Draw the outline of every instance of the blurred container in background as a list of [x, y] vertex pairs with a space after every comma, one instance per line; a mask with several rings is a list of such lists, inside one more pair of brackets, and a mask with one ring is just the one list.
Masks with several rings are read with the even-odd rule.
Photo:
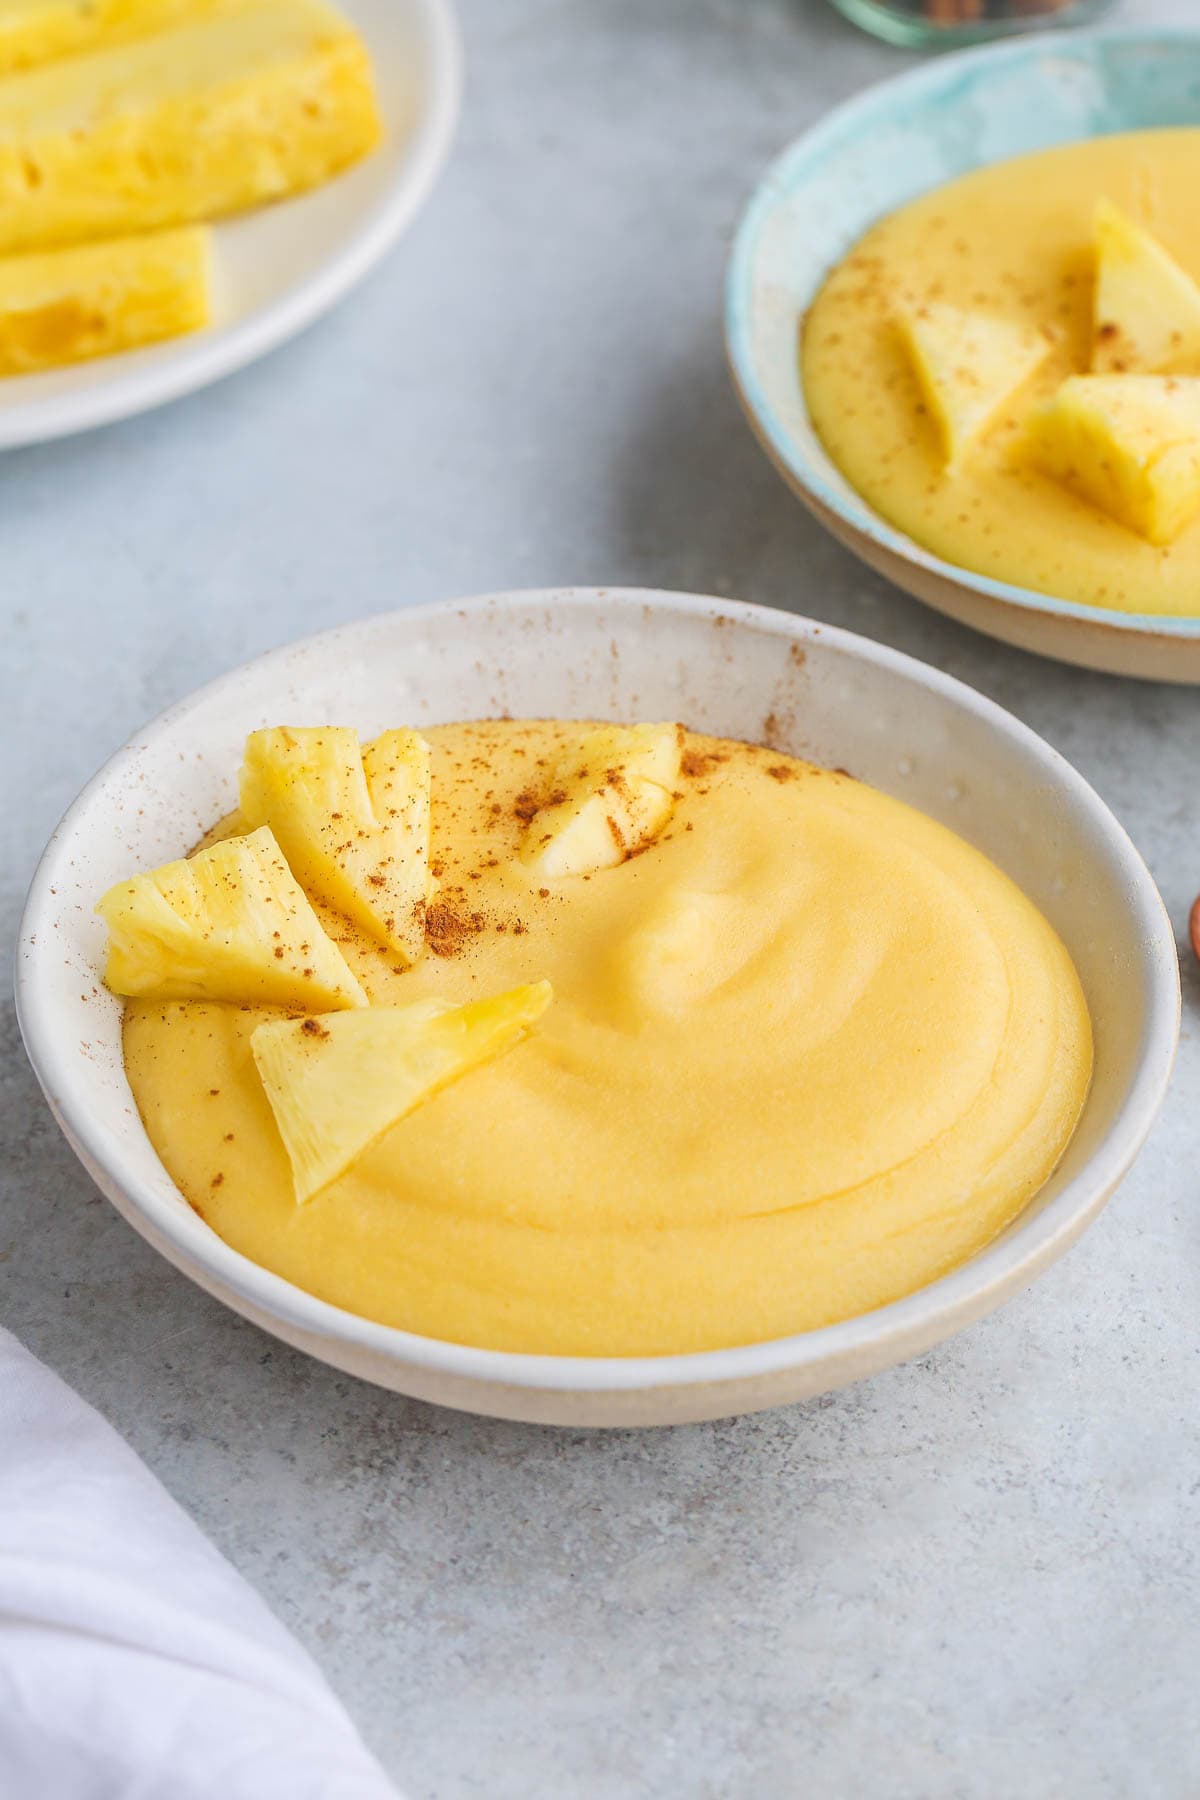
[[831, 0], [835, 7], [851, 20], [885, 40], [906, 46], [951, 48], [1040, 27], [1080, 25], [1098, 20], [1110, 7], [1113, 0]]

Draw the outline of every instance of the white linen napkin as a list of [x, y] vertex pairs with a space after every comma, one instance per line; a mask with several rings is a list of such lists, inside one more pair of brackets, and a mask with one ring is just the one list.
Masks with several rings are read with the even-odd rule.
[[395, 1800], [395, 1793], [311, 1660], [100, 1416], [0, 1329], [0, 1794], [8, 1800]]

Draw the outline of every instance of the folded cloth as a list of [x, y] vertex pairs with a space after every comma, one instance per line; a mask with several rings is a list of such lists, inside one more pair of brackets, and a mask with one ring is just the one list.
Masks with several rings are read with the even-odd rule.
[[101, 1417], [0, 1330], [0, 1795], [7, 1800], [395, 1800], [395, 1793], [311, 1660]]

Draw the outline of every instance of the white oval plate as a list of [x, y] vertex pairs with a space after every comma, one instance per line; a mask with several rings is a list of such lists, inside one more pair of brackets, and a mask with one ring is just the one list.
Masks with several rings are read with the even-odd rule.
[[338, 0], [360, 30], [371, 53], [386, 135], [378, 149], [360, 164], [314, 192], [214, 225], [214, 322], [196, 333], [142, 349], [43, 373], [0, 380], [0, 449], [50, 440], [140, 413], [206, 386], [271, 351], [331, 308], [368, 272], [404, 231], [430, 192], [449, 150], [461, 95], [461, 51], [451, 0]]
[[[60, 1125], [94, 1179], [130, 1223], [179, 1269], [247, 1318], [333, 1365], [408, 1394], [486, 1414], [566, 1424], [655, 1424], [729, 1415], [827, 1391], [919, 1352], [997, 1306], [1064, 1251], [1096, 1214], [1132, 1162], [1163, 1100], [1179, 1030], [1179, 972], [1173, 932], [1147, 869], [1111, 812], [1063, 758], [1015, 719], [969, 688], [884, 646], [780, 612], [695, 596], [632, 590], [560, 590], [509, 594], [385, 615], [310, 638], [249, 663], [185, 700], [140, 732], [91, 782], [60, 824], [34, 877], [16, 952], [18, 1012], [29, 1055]], [[247, 731], [281, 720], [354, 723], [365, 737], [400, 722], [422, 725], [507, 712], [520, 716], [680, 718], [701, 730], [761, 741], [846, 769], [949, 824], [998, 862], [1048, 915], [1073, 955], [1092, 1011], [1097, 1073], [1078, 1131], [1052, 1180], [999, 1240], [961, 1268], [901, 1301], [826, 1329], [722, 1351], [669, 1357], [579, 1358], [504, 1353], [434, 1340], [380, 1325], [323, 1302], [238, 1254], [190, 1209], [159, 1161], [140, 1122], [123, 1067], [119, 1003], [98, 984], [105, 934], [93, 906], [110, 883], [182, 853], [235, 801], [235, 777]]]

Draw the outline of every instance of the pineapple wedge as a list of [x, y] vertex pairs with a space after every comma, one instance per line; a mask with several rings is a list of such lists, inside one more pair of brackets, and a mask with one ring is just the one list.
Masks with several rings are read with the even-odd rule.
[[121, 46], [59, 61], [0, 81], [0, 253], [50, 246], [226, 215], [318, 184], [374, 147], [381, 133], [366, 49], [347, 21], [321, 0], [249, 0], [245, 4]]
[[389, 730], [363, 751], [356, 730], [341, 727], [281, 728], [257, 731], [248, 738], [239, 779], [241, 816], [249, 826], [270, 825], [294, 874], [307, 890], [347, 916], [372, 937], [411, 964], [424, 952], [426, 903], [429, 896], [430, 754], [428, 743], [412, 730]]
[[0, 0], [0, 76], [62, 56], [83, 53], [104, 45], [125, 41], [162, 30], [184, 19], [227, 9], [245, 0]]
[[1043, 362], [1050, 349], [1049, 339], [1021, 322], [961, 309], [946, 302], [928, 301], [920, 305], [901, 308], [896, 317], [925, 399], [937, 426], [947, 467], [953, 471], [994, 420], [997, 413]]
[[269, 830], [263, 829], [246, 836], [228, 839], [198, 854], [114, 885], [96, 907], [111, 931], [104, 981], [115, 994], [161, 1000], [194, 1000], [302, 1007], [311, 1011], [368, 1006], [367, 997], [334, 943], [327, 937]]
[[1096, 375], [1070, 377], [1032, 423], [1032, 453], [1039, 467], [1122, 524], [1157, 546], [1171, 542], [1200, 508], [1200, 379], [1147, 375]]
[[292, 1166], [297, 1202], [304, 1203], [334, 1181], [383, 1134], [425, 1100], [476, 1066], [516, 1045], [551, 1003], [552, 987], [544, 981], [465, 1005], [451, 1007], [435, 1000], [418, 1001], [403, 1007], [263, 1023], [251, 1035], [251, 1050]]
[[207, 323], [209, 307], [209, 238], [203, 227], [188, 228], [0, 260], [0, 376], [16, 375], [114, 353], [197, 329]]
[[1096, 273], [1092, 370], [1099, 373], [1200, 371], [1200, 288], [1159, 242], [1105, 199], [1100, 201], [1095, 214]]
[[652, 841], [671, 815], [680, 773], [683, 728], [671, 722], [630, 727], [604, 726], [589, 733], [562, 758], [550, 777], [551, 796], [527, 824], [521, 859], [541, 878], [556, 878], [585, 874], [616, 866]]

